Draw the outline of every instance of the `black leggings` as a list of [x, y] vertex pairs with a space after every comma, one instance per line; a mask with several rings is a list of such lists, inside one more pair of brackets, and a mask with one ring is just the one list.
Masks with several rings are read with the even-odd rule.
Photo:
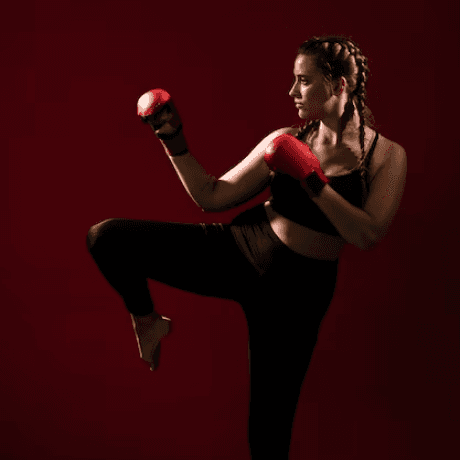
[[240, 304], [246, 316], [250, 343], [250, 393], [249, 442], [253, 460], [262, 460], [268, 458], [287, 459], [294, 416], [301, 387], [317, 338], [319, 326], [333, 297], [338, 269], [338, 261], [324, 261], [305, 257], [291, 250], [281, 242], [271, 229], [262, 204], [241, 214], [229, 224], [188, 224], [126, 219], [110, 219], [90, 228], [87, 239], [88, 248], [97, 265], [108, 281], [122, 297], [129, 312], [138, 315], [146, 315], [154, 309], [147, 281], [149, 278], [183, 290], [207, 296], [234, 300]]

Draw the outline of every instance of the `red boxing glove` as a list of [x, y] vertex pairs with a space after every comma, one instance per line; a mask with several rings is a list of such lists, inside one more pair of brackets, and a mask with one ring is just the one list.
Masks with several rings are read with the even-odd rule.
[[[167, 123], [175, 130], [179, 129], [182, 123], [180, 117], [169, 93], [162, 89], [157, 88], [149, 91], [141, 96], [138, 101], [137, 108], [138, 115], [142, 117], [142, 121], [147, 122], [151, 120], [155, 129], [158, 130]], [[161, 133], [159, 137], [161, 138]]]
[[316, 156], [312, 153], [308, 145], [303, 143], [290, 134], [282, 134], [274, 139], [266, 150], [264, 158], [270, 169], [274, 171], [279, 170], [290, 175], [292, 177], [301, 181], [314, 172], [316, 172], [322, 181], [328, 184], [329, 180], [324, 174], [320, 166], [320, 163]]
[[274, 139], [266, 150], [264, 159], [270, 169], [274, 171], [279, 170], [300, 181], [304, 181], [308, 178], [307, 183], [315, 192], [319, 192], [322, 187], [330, 181], [324, 174], [320, 166], [320, 163], [316, 156], [312, 153], [308, 145], [303, 143], [290, 134], [282, 134]]
[[325, 185], [331, 182], [324, 174], [319, 161], [307, 145], [297, 139], [291, 134], [282, 134], [271, 142], [265, 152], [264, 159], [270, 169], [274, 171], [279, 170], [300, 181], [303, 188], [305, 188], [310, 196], [318, 196]]
[[149, 91], [140, 97], [137, 104], [137, 112], [143, 122], [149, 123], [156, 135], [163, 143], [171, 156], [181, 155], [188, 150], [186, 142], [182, 132], [182, 121], [169, 93], [162, 89], [158, 88]]

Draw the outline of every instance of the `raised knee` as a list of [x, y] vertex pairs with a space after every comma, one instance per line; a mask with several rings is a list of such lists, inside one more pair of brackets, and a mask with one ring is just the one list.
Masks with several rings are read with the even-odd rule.
[[96, 243], [97, 240], [102, 234], [107, 227], [110, 222], [116, 220], [112, 218], [111, 218], [104, 220], [90, 227], [88, 231], [87, 238], [87, 243], [88, 249], [92, 249]]

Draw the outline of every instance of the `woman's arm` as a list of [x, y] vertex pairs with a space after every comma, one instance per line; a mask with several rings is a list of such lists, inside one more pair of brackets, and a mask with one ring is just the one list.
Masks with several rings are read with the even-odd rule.
[[261, 141], [243, 161], [218, 179], [208, 174], [193, 156], [189, 150], [183, 131], [181, 118], [169, 93], [161, 88], [156, 88], [145, 93], [139, 98], [137, 111], [143, 122], [148, 123], [161, 143], [186, 191], [195, 203], [205, 211], [222, 211], [244, 203], [262, 191], [270, 182], [272, 175], [263, 158], [266, 149], [271, 141], [282, 133], [292, 132], [294, 128], [285, 128], [275, 131]]
[[343, 238], [360, 249], [367, 250], [374, 248], [384, 237], [387, 233], [390, 225], [399, 207], [405, 186], [407, 170], [407, 159], [405, 150], [399, 144], [393, 143], [388, 150], [387, 158], [377, 170], [370, 187], [368, 199], [363, 209], [353, 206], [329, 186], [325, 185], [319, 196], [310, 195], [311, 198], [325, 214]]
[[214, 189], [214, 185], [217, 180], [214, 176], [208, 174], [205, 170], [191, 153], [188, 150], [186, 154], [179, 156], [171, 156], [169, 157], [174, 168], [185, 189], [197, 206], [203, 208], [208, 201], [210, 195]]
[[[192, 200], [205, 212], [215, 212], [224, 211], [240, 205], [248, 201], [264, 190], [269, 184], [271, 180], [271, 172], [264, 160], [264, 153], [270, 142], [282, 133], [290, 132], [293, 128], [283, 128], [273, 132], [263, 139], [249, 154], [245, 159], [227, 172], [218, 179], [208, 174], [189, 151], [183, 155], [169, 157], [178, 176]], [[163, 143], [165, 150], [167, 150], [167, 146]]]

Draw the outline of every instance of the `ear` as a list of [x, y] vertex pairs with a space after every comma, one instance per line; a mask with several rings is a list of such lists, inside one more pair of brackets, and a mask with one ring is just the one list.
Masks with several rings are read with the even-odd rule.
[[333, 80], [329, 82], [330, 88], [332, 95], [338, 96], [342, 95], [346, 87], [346, 82], [344, 77], [340, 77], [340, 78]]
[[338, 80], [337, 81], [336, 85], [334, 88], [334, 94], [341, 96], [346, 87], [346, 81], [344, 77], [343, 76]]

